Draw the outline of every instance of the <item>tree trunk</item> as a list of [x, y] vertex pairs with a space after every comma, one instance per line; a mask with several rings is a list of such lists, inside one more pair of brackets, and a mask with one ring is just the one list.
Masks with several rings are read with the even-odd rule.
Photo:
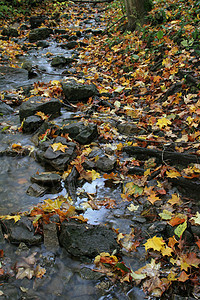
[[128, 21], [127, 30], [133, 31], [134, 29], [135, 31], [137, 20], [141, 24], [145, 23], [144, 22], [144, 18], [146, 14], [152, 7], [152, 0], [124, 0], [125, 2], [126, 13], [127, 15]]

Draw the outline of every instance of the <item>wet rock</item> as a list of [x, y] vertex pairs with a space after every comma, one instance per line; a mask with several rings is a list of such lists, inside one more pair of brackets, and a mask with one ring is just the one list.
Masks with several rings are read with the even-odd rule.
[[47, 48], [49, 47], [49, 43], [46, 41], [38, 41], [36, 45], [38, 46], [36, 47]]
[[66, 125], [64, 125], [63, 130], [63, 134], [68, 133], [71, 138], [72, 138], [81, 144], [88, 144], [93, 141], [92, 140], [98, 136], [97, 125], [95, 124], [89, 124], [85, 126], [83, 122], [76, 122], [78, 123], [73, 123]]
[[27, 217], [21, 217], [21, 219], [15, 223], [14, 219], [10, 220], [4, 220], [3, 223], [3, 229], [6, 233], [10, 242], [14, 244], [19, 244], [22, 242], [29, 246], [35, 245], [39, 245], [42, 241], [42, 236], [38, 234], [35, 234], [35, 230], [33, 226], [32, 221]]
[[24, 61], [21, 66], [23, 70], [24, 69], [27, 70], [29, 72], [31, 72], [33, 66], [31, 62], [29, 61]]
[[47, 39], [50, 35], [51, 34], [53, 33], [53, 30], [49, 28], [45, 27], [41, 28], [32, 29], [29, 34], [29, 42], [33, 43], [39, 40], [43, 40]]
[[31, 178], [31, 181], [38, 184], [48, 186], [52, 185], [56, 185], [60, 184], [61, 178], [62, 177], [58, 174], [56, 173], [44, 172], [42, 173], [33, 175]]
[[119, 252], [119, 246], [116, 241], [116, 233], [110, 229], [105, 226], [101, 225], [97, 225], [81, 224], [77, 222], [73, 221], [68, 222], [64, 221], [61, 225], [60, 233], [59, 238], [60, 243], [72, 256], [79, 257], [84, 257], [93, 258], [97, 255], [102, 252], [107, 252], [112, 253], [116, 248]]
[[38, 116], [29, 116], [31, 117], [27, 117], [23, 124], [23, 132], [26, 133], [32, 133], [36, 131], [42, 124], [44, 121]]
[[62, 142], [61, 143], [68, 146], [67, 150], [66, 148], [65, 151], [66, 152], [58, 151], [53, 151], [53, 149], [50, 144], [46, 150], [47, 151], [37, 151], [36, 154], [37, 159], [43, 163], [51, 166], [56, 170], [60, 171], [64, 171], [67, 166], [71, 160], [73, 160], [76, 156], [76, 151], [75, 153], [76, 145], [76, 144], [71, 142], [67, 143], [65, 138], [58, 137], [52, 141], [52, 145], [54, 143]]
[[31, 29], [34, 29], [39, 27], [44, 23], [47, 18], [44, 16], [31, 16], [29, 20], [31, 27]]
[[74, 61], [74, 58], [72, 57], [57, 56], [53, 58], [51, 62], [51, 66], [54, 67], [64, 66], [70, 64]]
[[11, 85], [16, 83], [17, 82], [23, 82], [28, 80], [28, 71], [23, 69], [10, 67], [6, 66], [0, 66], [0, 90], [5, 89], [7, 85]]
[[44, 244], [45, 248], [46, 246], [47, 251], [50, 251], [54, 253], [58, 250], [59, 246], [59, 243], [57, 233], [57, 227], [55, 223], [51, 223], [47, 224], [43, 223], [44, 242]]
[[91, 143], [98, 135], [97, 129], [97, 125], [95, 124], [88, 124], [75, 138], [76, 141], [83, 145]]
[[73, 49], [78, 46], [78, 42], [76, 41], [70, 41], [64, 44], [61, 44], [60, 46], [61, 48], [70, 50]]
[[84, 130], [85, 127], [83, 122], [75, 122], [77, 123], [65, 124], [63, 126], [63, 131], [64, 135], [66, 133], [68, 133], [70, 137], [74, 139], [82, 130]]
[[45, 187], [39, 185], [35, 183], [31, 185], [30, 185], [27, 190], [26, 192], [29, 196], [34, 197], [40, 197], [47, 193], [48, 189], [49, 188]]
[[88, 280], [98, 280], [103, 277], [104, 277], [104, 274], [99, 273], [94, 271], [89, 268], [85, 267], [83, 267], [82, 269], [81, 267], [80, 274], [81, 278]]
[[197, 236], [200, 237], [200, 226], [198, 226], [192, 225], [191, 228], [192, 233]]
[[18, 37], [19, 35], [18, 31], [17, 29], [12, 27], [7, 27], [9, 28], [3, 28], [2, 32], [0, 33], [4, 36], [13, 37]]
[[0, 115], [7, 115], [13, 113], [14, 111], [10, 106], [1, 101], [0, 102]]
[[134, 287], [127, 293], [128, 299], [137, 300], [145, 300], [147, 298], [143, 291], [137, 287]]
[[84, 84], [78, 83], [75, 81], [69, 81], [67, 82], [62, 82], [62, 86], [63, 90], [65, 96], [68, 101], [76, 101], [74, 102], [83, 101], [87, 101], [89, 98], [98, 94], [98, 91], [94, 84]]
[[50, 100], [46, 100], [46, 102], [44, 97], [37, 96], [33, 96], [35, 97], [31, 97], [28, 101], [22, 103], [20, 107], [19, 113], [20, 117], [20, 121], [24, 120], [23, 119], [33, 115], [37, 112], [40, 111], [46, 114], [47, 115], [51, 115], [51, 117], [55, 117], [59, 115], [60, 115], [61, 103], [59, 100], [53, 98]]
[[116, 162], [117, 161], [115, 157], [111, 156], [113, 157], [104, 156], [103, 157], [99, 157], [99, 158], [96, 163], [96, 167], [101, 171], [106, 172], [106, 173], [111, 171], [115, 168]]

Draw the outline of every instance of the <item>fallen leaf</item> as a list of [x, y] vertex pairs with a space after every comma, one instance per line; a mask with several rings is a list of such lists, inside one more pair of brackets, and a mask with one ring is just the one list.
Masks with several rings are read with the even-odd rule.
[[193, 221], [195, 225], [200, 225], [200, 213], [198, 212], [196, 212], [196, 215], [189, 220], [192, 221]]
[[180, 238], [186, 229], [187, 227], [187, 219], [183, 224], [179, 225], [174, 231], [175, 234]]
[[68, 147], [67, 145], [63, 145], [62, 143], [55, 143], [51, 145], [52, 148], [54, 152], [57, 151], [61, 151], [65, 153], [65, 149], [69, 148]]
[[178, 281], [183, 282], [187, 281], [189, 279], [189, 275], [184, 272], [186, 271], [182, 271], [180, 275], [177, 279]]
[[165, 243], [162, 238], [161, 238], [154, 236], [153, 238], [146, 240], [148, 241], [144, 244], [145, 246], [145, 250], [147, 251], [148, 249], [152, 249], [158, 251], [160, 251], [165, 244]]

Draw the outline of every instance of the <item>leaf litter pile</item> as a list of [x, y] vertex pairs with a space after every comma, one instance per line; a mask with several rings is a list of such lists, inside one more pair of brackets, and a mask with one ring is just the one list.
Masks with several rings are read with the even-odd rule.
[[[74, 3], [48, 3], [48, 18], [44, 25], [67, 29], [70, 25], [79, 26], [84, 18], [93, 19], [97, 12], [103, 28], [92, 28], [93, 34], [83, 39], [78, 65], [75, 61], [71, 64], [77, 72], [69, 77], [82, 84], [94, 84], [100, 95], [91, 98], [85, 103], [68, 104], [73, 111], [81, 113], [81, 120], [86, 124], [92, 123], [97, 125], [99, 137], [96, 141], [88, 145], [77, 144], [77, 156], [61, 174], [64, 181], [75, 168], [79, 175], [79, 179], [90, 182], [102, 177], [113, 186], [121, 185], [121, 202], [126, 203], [127, 215], [137, 218], [149, 224], [148, 237], [144, 238], [139, 221], [134, 223], [129, 233], [120, 233], [118, 228], [114, 228], [118, 235], [118, 242], [125, 254], [130, 256], [140, 249], [145, 249], [146, 262], [140, 269], [133, 269], [123, 261], [122, 257], [114, 253], [101, 253], [94, 259], [94, 269], [104, 274], [114, 282], [140, 286], [147, 295], [159, 298], [166, 297], [176, 292], [199, 300], [200, 294], [199, 272], [200, 268], [200, 214], [199, 210], [200, 172], [200, 127], [199, 123], [200, 109], [199, 43], [200, 35], [200, 14], [199, 1], [154, 1], [154, 6], [147, 18], [147, 24], [133, 32], [124, 31], [126, 23], [122, 17], [124, 13], [123, 4], [117, 1], [110, 4], [83, 5]], [[85, 218], [77, 212], [73, 202], [69, 197], [59, 197], [54, 200], [48, 199], [28, 212], [15, 215], [2, 216], [1, 219], [14, 219], [16, 223], [24, 213], [32, 218], [36, 232], [42, 232], [41, 222], [48, 222], [51, 215], [58, 214], [61, 222], [66, 219], [75, 218], [81, 222], [88, 222]], [[99, 159], [98, 155], [91, 159], [89, 155], [96, 146], [106, 151], [108, 157], [114, 156], [116, 160], [115, 167], [111, 172], [100, 172], [95, 169], [87, 170], [84, 166], [86, 161], [95, 162]], [[1, 65], [7, 57], [10, 66], [18, 67], [17, 58], [19, 54], [24, 54], [29, 43], [24, 48], [12, 39], [6, 41], [0, 40]], [[36, 82], [31, 92], [32, 96], [39, 95], [43, 97], [63, 99], [62, 87], [59, 81], [52, 80], [48, 83]], [[113, 210], [120, 206], [120, 202], [107, 196], [104, 200], [97, 200], [94, 194], [87, 194], [88, 200], [84, 207], [96, 210], [103, 206], [107, 209]], [[45, 271], [38, 266], [36, 271], [23, 265], [34, 265], [28, 260], [34, 260], [34, 256], [18, 266], [17, 278], [45, 276]], [[39, 136], [40, 143], [58, 136], [59, 127], [55, 126]], [[19, 89], [12, 104], [1, 92], [2, 101], [8, 104], [17, 105], [26, 100]], [[55, 11], [59, 14], [70, 13], [70, 19], [60, 19], [60, 23], [52, 22]], [[54, 152], [59, 151], [64, 153], [69, 146], [54, 142], [51, 146]], [[20, 154], [27, 150], [19, 144], [13, 144], [12, 150]], [[45, 8], [35, 8], [32, 14], [46, 14]], [[23, 121], [20, 128], [4, 128], [11, 132], [23, 130]], [[37, 112], [41, 119], [48, 120], [50, 116]], [[69, 29], [69, 36], [74, 36], [73, 29]], [[65, 134], [66, 141], [73, 141], [69, 136]], [[29, 32], [21, 32], [22, 37]], [[23, 22], [24, 16], [18, 15]], [[27, 151], [35, 152], [32, 148]], [[0, 271], [4, 273], [3, 266]], [[80, 27], [80, 32], [84, 30]]]

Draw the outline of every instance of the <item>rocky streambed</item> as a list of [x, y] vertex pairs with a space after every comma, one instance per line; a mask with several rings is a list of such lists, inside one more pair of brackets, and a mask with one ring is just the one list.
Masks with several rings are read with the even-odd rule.
[[[79, 26], [74, 25], [67, 28], [54, 28], [54, 26], [45, 26], [45, 18], [41, 16], [33, 16], [25, 23], [18, 27], [2, 28], [0, 41], [11, 41], [20, 45], [25, 53], [17, 55], [15, 62], [23, 68], [15, 68], [9, 65], [5, 53], [1, 53], [0, 80], [1, 98], [0, 107], [0, 214], [6, 217], [1, 218], [0, 239], [1, 271], [0, 278], [1, 282], [0, 293], [2, 299], [139, 299], [145, 299], [145, 293], [136, 286], [117, 280], [112, 281], [103, 273], [95, 271], [94, 258], [103, 252], [115, 255], [134, 271], [143, 266], [148, 258], [143, 245], [150, 236], [161, 236], [170, 237], [173, 233], [165, 220], [158, 218], [163, 202], [153, 206], [144, 197], [138, 198], [142, 182], [136, 180], [137, 190], [130, 200], [130, 187], [126, 186], [135, 175], [143, 175], [146, 169], [136, 166], [128, 167], [128, 163], [138, 158], [122, 146], [133, 141], [135, 135], [141, 135], [145, 132], [137, 126], [137, 121], [116, 113], [114, 103], [117, 93], [100, 95], [96, 86], [86, 80], [81, 69], [85, 64], [81, 56], [82, 47], [87, 46], [87, 38], [102, 34], [104, 29], [98, 11], [88, 6], [88, 10], [94, 14], [90, 20], [83, 16], [79, 20]], [[193, 245], [195, 235], [199, 235], [198, 227], [192, 225], [184, 232], [188, 245]], [[181, 193], [175, 185], [166, 185], [166, 189], [170, 190], [170, 194]], [[148, 177], [148, 187], [156, 184], [156, 174]], [[120, 242], [119, 233], [127, 237], [127, 241]], [[69, 13], [65, 13], [59, 19], [69, 19]], [[147, 162], [156, 169], [155, 159]], [[105, 112], [108, 107], [114, 112], [110, 115]], [[173, 299], [184, 299], [175, 294]], [[102, 111], [97, 113], [99, 106], [103, 107]], [[58, 20], [50, 20], [52, 24]]]

